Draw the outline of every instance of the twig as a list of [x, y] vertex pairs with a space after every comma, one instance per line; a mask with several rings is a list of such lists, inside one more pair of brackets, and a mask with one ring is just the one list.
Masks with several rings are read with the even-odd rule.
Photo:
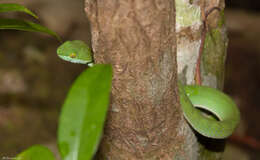
[[202, 84], [201, 79], [201, 75], [200, 68], [201, 58], [203, 53], [205, 41], [207, 30], [207, 19], [210, 14], [211, 13], [215, 10], [218, 10], [220, 13], [221, 9], [218, 7], [213, 7], [207, 11], [205, 15], [202, 9], [202, 11], [203, 13], [201, 14], [205, 16], [203, 20], [203, 26], [201, 36], [201, 42], [199, 50], [199, 55], [197, 61], [196, 66], [195, 81], [196, 85], [200, 85]]
[[240, 136], [233, 134], [229, 139], [230, 142], [233, 143], [234, 143], [245, 146], [246, 147], [251, 148], [251, 149], [260, 151], [260, 141], [259, 141], [253, 137], [249, 136]]

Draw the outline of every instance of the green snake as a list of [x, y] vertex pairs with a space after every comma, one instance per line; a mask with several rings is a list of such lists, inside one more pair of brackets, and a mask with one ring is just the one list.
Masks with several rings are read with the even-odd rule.
[[[202, 135], [210, 138], [221, 139], [226, 138], [231, 135], [237, 126], [240, 120], [240, 114], [238, 109], [236, 105], [230, 97], [226, 95], [222, 92], [216, 89], [208, 87], [195, 85], [182, 85], [181, 82], [178, 82], [180, 101], [183, 112], [185, 118], [192, 127], [195, 130]], [[62, 59], [74, 63], [87, 64], [89, 67], [93, 66], [93, 62], [92, 53], [89, 47], [83, 42], [78, 40], [72, 41], [67, 41], [58, 48], [57, 51], [58, 56]], [[212, 114], [205, 114], [206, 111]]]

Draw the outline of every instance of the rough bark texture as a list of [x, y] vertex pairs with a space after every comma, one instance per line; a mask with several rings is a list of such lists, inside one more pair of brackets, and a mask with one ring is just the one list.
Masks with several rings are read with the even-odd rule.
[[91, 23], [92, 42], [92, 46], [94, 53], [94, 57], [97, 63], [108, 63], [113, 65], [113, 83], [110, 109], [108, 115], [103, 139], [100, 150], [98, 154], [100, 159], [118, 160], [123, 159], [186, 159], [184, 151], [182, 146], [184, 137], [181, 129], [183, 120], [177, 94], [177, 71], [176, 52], [175, 29], [175, 11], [174, 1], [169, 0], [85, 0], [85, 11]]
[[203, 57], [201, 61], [202, 84], [217, 88], [222, 88], [223, 84], [223, 72], [227, 43], [226, 32], [223, 17], [224, 0], [176, 0], [176, 25], [175, 22], [175, 5], [174, 0], [85, 0], [86, 12], [91, 24], [92, 40], [92, 46], [94, 53], [94, 57], [97, 63], [109, 63], [113, 65], [114, 73], [111, 103], [110, 109], [108, 115], [104, 136], [98, 156], [99, 159], [172, 159], [213, 160], [220, 159], [224, 148], [223, 141], [214, 141], [195, 135], [184, 119], [179, 105], [176, 87], [176, 82], [177, 78], [176, 74], [176, 42], [178, 45], [177, 49], [178, 55], [178, 72], [179, 78], [183, 83], [190, 84], [194, 84], [195, 69], [201, 43], [202, 21], [205, 11], [213, 7], [218, 6], [223, 10], [219, 13], [214, 11], [208, 18], [207, 22], [209, 29], [206, 37]]

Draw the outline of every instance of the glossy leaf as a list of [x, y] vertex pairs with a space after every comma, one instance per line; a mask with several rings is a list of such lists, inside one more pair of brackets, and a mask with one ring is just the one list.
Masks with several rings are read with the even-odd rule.
[[110, 65], [97, 64], [90, 68], [84, 71], [77, 79], [72, 86], [68, 94], [62, 109], [59, 122], [58, 135], [58, 139], [59, 149], [63, 160], [90, 160], [95, 153], [97, 149], [101, 136], [109, 102], [110, 93], [112, 77], [112, 69]]
[[7, 12], [14, 11], [23, 12], [28, 14], [32, 16], [37, 19], [39, 18], [31, 11], [25, 7], [19, 4], [5, 3], [4, 4], [0, 4], [0, 12]]
[[46, 33], [57, 38], [59, 41], [60, 39], [60, 38], [56, 33], [41, 25], [31, 22], [22, 20], [12, 19], [2, 19], [1, 17], [0, 22], [0, 29], [8, 29], [21, 30], [25, 31], [40, 32]]
[[52, 152], [47, 148], [43, 146], [39, 145], [34, 145], [36, 146], [33, 146], [29, 148], [23, 152], [18, 155], [15, 159], [20, 160], [55, 160], [55, 158]]

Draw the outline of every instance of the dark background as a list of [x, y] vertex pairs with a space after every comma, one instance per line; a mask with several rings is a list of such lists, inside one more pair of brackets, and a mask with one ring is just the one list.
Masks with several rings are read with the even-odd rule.
[[225, 0], [226, 6], [229, 9], [241, 9], [251, 11], [259, 11], [260, 7], [260, 1], [256, 0], [245, 0], [247, 1], [243, 0], [227, 0], [226, 2]]

